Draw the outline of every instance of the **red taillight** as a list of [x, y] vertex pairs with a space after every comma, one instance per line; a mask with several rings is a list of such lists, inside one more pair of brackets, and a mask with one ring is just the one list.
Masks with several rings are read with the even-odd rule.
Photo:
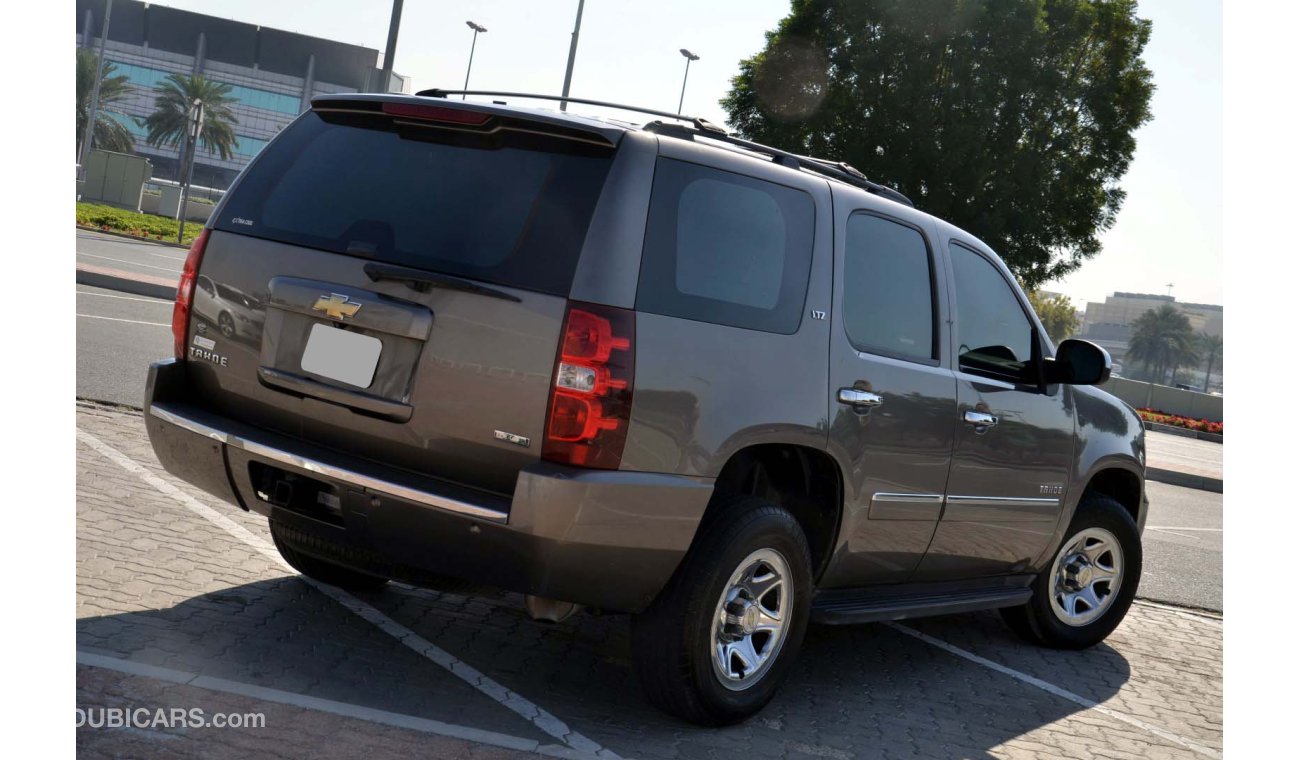
[[488, 121], [491, 115], [471, 110], [445, 107], [402, 103], [384, 103], [382, 109], [384, 113], [395, 116], [460, 124], [481, 125]]
[[185, 260], [179, 281], [173, 310], [172, 327], [174, 342], [174, 353], [177, 360], [185, 360], [188, 328], [192, 302], [198, 272], [210, 231], [205, 227], [193, 241]]
[[627, 310], [590, 304], [571, 303], [568, 308], [557, 358], [542, 450], [542, 459], [572, 465], [609, 469], [618, 469], [629, 426], [634, 376], [634, 314]]

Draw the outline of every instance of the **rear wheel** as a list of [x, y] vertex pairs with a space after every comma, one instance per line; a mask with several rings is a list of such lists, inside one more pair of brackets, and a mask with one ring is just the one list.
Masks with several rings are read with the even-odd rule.
[[1142, 550], [1138, 529], [1131, 515], [1113, 498], [1097, 494], [1084, 495], [1063, 541], [1053, 559], [1033, 583], [1034, 595], [1026, 605], [1002, 610], [1003, 619], [1020, 635], [1033, 642], [1057, 648], [1078, 649], [1091, 646], [1105, 639], [1120, 623], [1131, 605], [1141, 576]]
[[649, 700], [658, 707], [681, 718], [704, 725], [719, 725], [741, 721], [761, 709], [772, 698], [797, 656], [807, 626], [811, 591], [811, 570], [808, 544], [801, 528], [788, 512], [760, 498], [735, 496], [713, 514], [670, 583], [647, 610], [633, 619], [633, 645], [636, 670]]
[[276, 521], [270, 521], [270, 527], [274, 543], [279, 552], [288, 564], [305, 576], [348, 590], [361, 591], [378, 590], [388, 583], [388, 579], [364, 573], [332, 563], [298, 551], [281, 537]]

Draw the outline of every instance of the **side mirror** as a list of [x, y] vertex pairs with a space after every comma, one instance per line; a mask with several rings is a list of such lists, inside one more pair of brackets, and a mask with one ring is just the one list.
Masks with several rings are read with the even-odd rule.
[[1111, 357], [1106, 350], [1088, 341], [1073, 339], [1066, 339], [1058, 346], [1055, 358], [1044, 361], [1045, 379], [1046, 384], [1099, 385], [1110, 379], [1112, 365]]

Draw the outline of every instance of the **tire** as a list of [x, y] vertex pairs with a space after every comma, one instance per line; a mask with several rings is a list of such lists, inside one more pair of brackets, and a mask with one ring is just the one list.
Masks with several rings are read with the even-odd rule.
[[219, 327], [222, 334], [227, 338], [234, 338], [236, 330], [232, 316], [227, 312], [221, 312], [218, 319]]
[[[696, 724], [714, 726], [736, 723], [760, 711], [771, 699], [795, 662], [807, 628], [812, 588], [810, 552], [802, 528], [787, 511], [757, 497], [726, 497], [726, 502], [715, 507], [674, 576], [648, 609], [632, 619], [632, 639], [634, 667], [648, 700], [661, 710]], [[779, 633], [763, 629], [776, 624], [769, 612], [779, 615]], [[725, 631], [719, 619], [724, 611], [729, 622]]]
[[[1083, 649], [1101, 642], [1118, 626], [1132, 604], [1141, 576], [1143, 556], [1139, 532], [1133, 518], [1121, 504], [1111, 497], [1099, 494], [1085, 494], [1060, 546], [1047, 566], [1032, 583], [1033, 596], [1025, 605], [1001, 610], [1004, 621], [1020, 636], [1034, 643], [1058, 649]], [[1088, 560], [1077, 559], [1080, 546], [1088, 549]]]
[[303, 553], [295, 549], [280, 536], [280, 532], [276, 522], [270, 521], [270, 527], [274, 543], [279, 552], [288, 564], [303, 575], [350, 591], [372, 591], [380, 589], [388, 583], [388, 579], [354, 570]]

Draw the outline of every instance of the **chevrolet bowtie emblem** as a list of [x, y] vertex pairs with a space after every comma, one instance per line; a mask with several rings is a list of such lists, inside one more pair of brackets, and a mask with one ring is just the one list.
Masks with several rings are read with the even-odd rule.
[[361, 307], [360, 303], [350, 301], [346, 295], [332, 293], [327, 296], [323, 295], [319, 297], [313, 306], [313, 310], [325, 313], [329, 317], [335, 319], [341, 319], [354, 316]]

